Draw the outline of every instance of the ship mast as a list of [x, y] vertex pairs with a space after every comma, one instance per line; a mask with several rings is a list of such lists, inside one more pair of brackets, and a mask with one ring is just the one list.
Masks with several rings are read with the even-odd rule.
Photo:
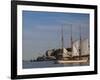
[[61, 43], [62, 54], [63, 52], [63, 48], [64, 44], [63, 33], [63, 25], [61, 28], [61, 41], [62, 45]]
[[72, 54], [71, 52], [71, 58], [73, 53], [72, 51], [73, 49], [73, 45], [72, 36], [72, 24], [70, 24], [71, 32], [71, 39], [70, 37], [71, 43], [71, 50]]
[[82, 37], [81, 32], [81, 26], [79, 26], [80, 31], [79, 29], [80, 32], [79, 35], [80, 33], [80, 46], [79, 50], [80, 48], [79, 53], [79, 60], [81, 60], [81, 47], [82, 49], [81, 45], [82, 39], [81, 35]]

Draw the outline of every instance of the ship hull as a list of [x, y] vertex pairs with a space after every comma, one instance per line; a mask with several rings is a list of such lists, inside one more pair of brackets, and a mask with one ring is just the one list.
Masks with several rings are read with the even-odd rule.
[[80, 63], [85, 64], [83, 63], [89, 64], [89, 55], [85, 56], [81, 56], [81, 60], [79, 57], [80, 56], [75, 56], [71, 58], [67, 59], [69, 58], [66, 59], [66, 58], [60, 60], [56, 60], [56, 63], [63, 64], [73, 64], [77, 63], [75, 64]]
[[56, 63], [63, 64], [69, 64], [82, 63], [87, 63], [89, 61], [87, 60], [67, 60], [69, 61], [61, 60], [57, 60]]

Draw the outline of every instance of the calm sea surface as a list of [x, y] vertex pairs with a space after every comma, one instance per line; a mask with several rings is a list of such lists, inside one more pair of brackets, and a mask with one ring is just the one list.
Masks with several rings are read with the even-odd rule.
[[80, 64], [82, 65], [78, 64], [61, 64], [57, 63], [54, 61], [32, 61], [34, 62], [27, 61], [23, 61], [23, 67], [24, 69], [33, 68], [40, 68], [53, 67], [61, 67], [74, 66], [89, 66], [89, 64]]

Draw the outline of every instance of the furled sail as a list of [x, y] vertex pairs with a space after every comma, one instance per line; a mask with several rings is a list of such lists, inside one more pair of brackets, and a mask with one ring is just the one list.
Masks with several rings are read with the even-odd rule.
[[79, 51], [80, 41], [78, 40], [74, 42], [73, 41], [72, 50], [72, 56], [79, 56]]
[[82, 41], [81, 44], [81, 55], [89, 55], [89, 44], [88, 39], [86, 39]]

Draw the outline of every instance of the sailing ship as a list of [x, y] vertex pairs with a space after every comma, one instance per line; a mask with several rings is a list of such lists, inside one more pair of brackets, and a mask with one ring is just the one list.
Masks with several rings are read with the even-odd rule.
[[58, 58], [56, 61], [56, 63], [66, 64], [70, 63], [74, 64], [72, 63], [80, 63], [78, 64], [84, 63], [88, 63], [89, 65], [89, 40], [87, 38], [83, 40], [82, 41], [81, 30], [81, 26], [80, 28], [80, 32], [79, 36], [80, 34], [80, 39], [75, 41], [73, 41], [72, 32], [72, 24], [70, 28], [71, 28], [71, 38], [70, 36], [71, 44], [71, 52], [67, 51], [66, 47], [65, 49], [64, 47], [64, 43], [63, 30], [63, 26], [61, 29], [61, 45], [62, 43], [61, 48], [61, 52], [57, 54], [59, 55], [57, 56]]

